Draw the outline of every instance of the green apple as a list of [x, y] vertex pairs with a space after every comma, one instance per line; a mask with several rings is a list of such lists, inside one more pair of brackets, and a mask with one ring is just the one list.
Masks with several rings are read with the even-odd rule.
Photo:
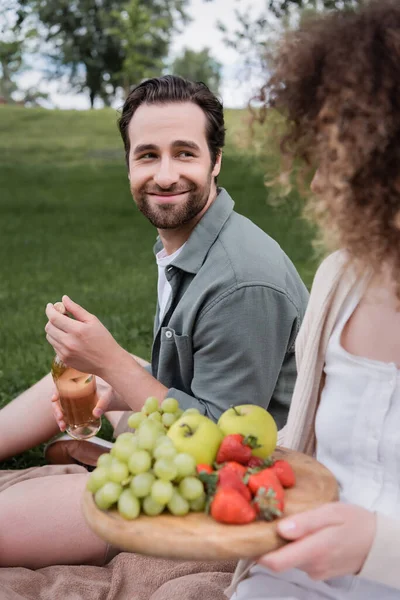
[[176, 449], [180, 452], [185, 452], [193, 456], [197, 464], [207, 464], [211, 465], [215, 460], [223, 435], [217, 424], [207, 417], [200, 414], [189, 414], [184, 415], [173, 424], [168, 431], [167, 435], [173, 442]]
[[246, 405], [233, 406], [222, 414], [218, 422], [219, 427], [225, 436], [231, 434], [241, 434], [246, 437], [251, 435], [255, 437], [260, 447], [253, 449], [252, 454], [263, 459], [267, 458], [275, 450], [277, 441], [277, 426], [272, 416], [263, 408], [257, 405], [245, 404]]

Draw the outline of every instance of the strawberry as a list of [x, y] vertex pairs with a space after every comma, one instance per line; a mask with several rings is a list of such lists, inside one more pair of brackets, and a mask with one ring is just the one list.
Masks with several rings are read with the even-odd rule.
[[264, 463], [263, 459], [259, 458], [260, 457], [251, 456], [247, 464], [248, 469], [249, 468], [253, 468], [260, 467], [264, 465]]
[[277, 476], [272, 468], [266, 468], [256, 473], [252, 474], [248, 477], [247, 485], [253, 494], [256, 495], [259, 489], [263, 488], [268, 491], [270, 488], [277, 492], [279, 496], [283, 498], [283, 488]]
[[210, 465], [206, 464], [199, 464], [196, 466], [196, 470], [198, 474], [202, 472], [208, 473], [209, 474], [213, 472], [213, 468]]
[[295, 474], [292, 467], [287, 461], [283, 460], [276, 460], [272, 468], [284, 488], [289, 488], [294, 486], [296, 481]]
[[211, 504], [211, 516], [217, 521], [230, 524], [246, 524], [255, 520], [257, 515], [256, 509], [235, 489], [227, 488], [219, 488], [216, 493]]
[[224, 437], [219, 448], [216, 460], [217, 463], [221, 463], [233, 461], [246, 465], [251, 457], [253, 448], [259, 447], [256, 437], [248, 436], [246, 438], [240, 434], [231, 434]]
[[269, 521], [282, 516], [284, 508], [284, 493], [283, 488], [279, 489], [275, 489], [271, 487], [267, 490], [261, 486], [258, 490], [253, 503], [257, 513], [262, 515], [265, 520]]
[[230, 467], [228, 462], [228, 464], [222, 468], [218, 472], [218, 477], [217, 490], [223, 488], [229, 488], [237, 490], [246, 500], [250, 502], [252, 496], [250, 491], [243, 481], [241, 475]]
[[247, 471], [246, 466], [234, 461], [230, 461], [223, 464], [222, 469], [228, 469], [228, 468], [236, 473], [242, 478], [244, 477]]

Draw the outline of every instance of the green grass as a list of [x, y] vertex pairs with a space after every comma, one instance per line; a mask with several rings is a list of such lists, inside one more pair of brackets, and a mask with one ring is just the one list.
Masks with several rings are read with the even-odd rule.
[[[65, 292], [101, 319], [122, 346], [149, 360], [152, 337], [152, 323], [156, 299], [156, 270], [152, 250], [156, 230], [137, 212], [129, 192], [121, 141], [115, 124], [117, 115], [113, 110], [82, 112], [0, 107], [0, 315], [0, 408], [46, 373], [54, 352], [45, 340], [45, 303], [58, 300]], [[268, 204], [268, 191], [262, 182], [267, 158], [247, 145], [245, 115], [242, 111], [227, 111], [228, 138], [220, 184], [226, 187], [236, 202], [236, 210], [250, 218], [278, 241], [294, 262], [307, 285], [311, 282], [315, 267], [312, 250], [310, 229], [299, 217], [300, 202], [294, 193], [289, 201], [277, 208]], [[0, 468], [18, 468], [42, 463], [42, 448], [37, 448], [0, 465]], [[101, 434], [109, 438], [111, 429], [104, 427]]]

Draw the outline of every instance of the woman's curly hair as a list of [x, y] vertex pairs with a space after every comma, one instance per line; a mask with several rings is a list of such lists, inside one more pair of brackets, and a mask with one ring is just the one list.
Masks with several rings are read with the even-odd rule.
[[384, 263], [393, 268], [398, 284], [397, 292], [400, 300], [400, 0], [374, 0], [355, 11], [334, 12], [307, 19], [298, 29], [285, 35], [275, 55], [271, 76], [258, 97], [262, 109], [273, 107], [283, 115], [287, 128], [281, 143], [282, 155], [290, 173], [299, 158], [311, 167], [318, 168], [320, 193], [307, 201], [307, 211], [321, 227], [324, 240], [330, 248], [340, 247], [346, 249], [352, 261], [362, 268], [370, 266], [378, 273]]

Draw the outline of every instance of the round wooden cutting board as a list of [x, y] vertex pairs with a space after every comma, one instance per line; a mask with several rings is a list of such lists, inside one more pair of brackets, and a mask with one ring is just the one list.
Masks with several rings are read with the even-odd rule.
[[[270, 522], [258, 521], [245, 525], [228, 525], [219, 523], [204, 513], [190, 513], [182, 518], [165, 513], [155, 517], [143, 516], [131, 521], [123, 519], [116, 510], [102, 511], [97, 508], [90, 492], [85, 491], [82, 507], [87, 522], [93, 531], [107, 542], [126, 551], [173, 559], [197, 560], [230, 559], [260, 556], [287, 543], [276, 532], [277, 520]], [[338, 486], [336, 480], [328, 469], [309, 456], [283, 448], [277, 448], [273, 455], [275, 459], [285, 458], [291, 464], [296, 474], [296, 486], [285, 491], [285, 517], [338, 499]]]

